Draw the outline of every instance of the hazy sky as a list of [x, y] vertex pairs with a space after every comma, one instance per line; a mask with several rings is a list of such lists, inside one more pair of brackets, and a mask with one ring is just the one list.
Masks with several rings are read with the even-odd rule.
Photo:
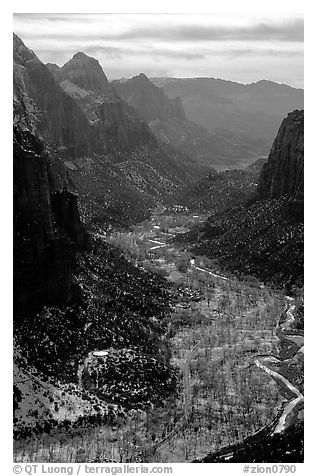
[[79, 50], [99, 60], [109, 79], [128, 77], [144, 72], [147, 76], [198, 77], [217, 77], [245, 83], [266, 79], [303, 88], [303, 50], [304, 30], [303, 17], [299, 15], [281, 14], [263, 15], [173, 14], [28, 14], [14, 14], [14, 31], [19, 35], [26, 45], [34, 51], [44, 63], [50, 62], [62, 65]]

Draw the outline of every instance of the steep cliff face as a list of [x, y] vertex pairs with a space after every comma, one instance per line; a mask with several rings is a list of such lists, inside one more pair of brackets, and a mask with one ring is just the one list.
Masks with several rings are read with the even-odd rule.
[[115, 81], [112, 83], [119, 95], [127, 101], [131, 106], [135, 108], [144, 119], [149, 122], [156, 119], [165, 120], [171, 118], [186, 119], [182, 104], [179, 98], [175, 98], [171, 99], [167, 97], [162, 89], [156, 86], [148, 79], [144, 73], [141, 74], [132, 78], [125, 82]]
[[[66, 174], [62, 172], [64, 168], [55, 166], [57, 158], [49, 157], [43, 146], [42, 142], [31, 132], [15, 127], [14, 132], [14, 302], [16, 319], [36, 312], [44, 305], [59, 305], [71, 303], [75, 296], [75, 288], [73, 284], [72, 271], [74, 263], [74, 251], [78, 249], [82, 250], [89, 249], [90, 245], [89, 237], [85, 231], [79, 217], [77, 206], [77, 198], [72, 192], [65, 189], [68, 184]], [[57, 187], [64, 187], [63, 192]]]
[[90, 125], [80, 108], [58, 85], [49, 71], [31, 50], [26, 47], [19, 37], [14, 36], [14, 122], [24, 126], [28, 129], [38, 134], [45, 142], [53, 144], [58, 148], [61, 154], [71, 157], [90, 152], [96, 148], [96, 138]]
[[283, 121], [280, 127], [276, 138], [274, 142], [267, 162], [264, 166], [261, 173], [258, 191], [260, 197], [272, 199], [279, 198], [283, 196], [290, 196], [299, 204], [303, 202], [304, 194], [304, 111], [295, 110], [289, 114]]

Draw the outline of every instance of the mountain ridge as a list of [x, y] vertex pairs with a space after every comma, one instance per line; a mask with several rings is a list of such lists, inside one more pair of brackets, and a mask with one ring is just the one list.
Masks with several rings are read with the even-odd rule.
[[111, 82], [117, 93], [135, 109], [148, 123], [158, 140], [162, 141], [187, 154], [201, 166], [219, 169], [243, 167], [265, 153], [265, 148], [262, 141], [250, 141], [248, 137], [239, 134], [235, 134], [220, 130], [209, 131], [201, 125], [187, 119], [181, 100], [177, 97], [171, 99], [165, 94], [163, 89], [153, 84], [150, 79], [142, 74], [125, 81], [115, 81]]
[[276, 131], [285, 115], [293, 109], [303, 109], [303, 90], [289, 86], [263, 80], [253, 83], [245, 84], [214, 78], [152, 78], [153, 83], [163, 88], [166, 94], [171, 98], [178, 96], [182, 101], [185, 112], [188, 119], [206, 127], [209, 131], [218, 128], [225, 128], [233, 132], [242, 132], [253, 138], [263, 138], [270, 146], [275, 137]]

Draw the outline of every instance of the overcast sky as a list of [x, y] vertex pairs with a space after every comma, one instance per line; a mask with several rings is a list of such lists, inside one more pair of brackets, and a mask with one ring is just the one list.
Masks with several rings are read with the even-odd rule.
[[14, 14], [14, 31], [19, 35], [26, 45], [34, 51], [44, 63], [49, 62], [56, 63], [61, 66], [79, 50], [98, 59], [109, 79], [134, 76], [143, 71], [148, 77], [160, 76], [183, 77], [217, 77], [245, 83], [266, 79], [303, 88], [303, 40], [304, 32], [303, 17], [299, 15], [231, 15], [207, 14], [201, 15], [183, 14], [34, 14]]

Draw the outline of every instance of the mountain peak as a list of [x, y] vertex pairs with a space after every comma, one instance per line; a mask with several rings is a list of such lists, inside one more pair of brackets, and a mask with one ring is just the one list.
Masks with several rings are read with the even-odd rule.
[[100, 63], [95, 58], [91, 57], [83, 52], [78, 52], [74, 54], [70, 61], [75, 60], [75, 61], [86, 62], [95, 62]]
[[137, 75], [132, 77], [125, 82], [128, 83], [132, 85], [143, 88], [146, 87], [146, 88], [154, 90], [158, 88], [152, 83], [152, 81], [143, 73], [141, 73]]
[[135, 76], [132, 78], [130, 79], [136, 79], [146, 81], [151, 82], [149, 78], [143, 73], [138, 74], [140, 75]]
[[82, 52], [78, 52], [58, 70], [58, 81], [66, 80], [66, 79], [77, 85], [80, 88], [100, 94], [104, 94], [109, 90], [109, 86], [107, 78], [98, 60], [89, 56]]

